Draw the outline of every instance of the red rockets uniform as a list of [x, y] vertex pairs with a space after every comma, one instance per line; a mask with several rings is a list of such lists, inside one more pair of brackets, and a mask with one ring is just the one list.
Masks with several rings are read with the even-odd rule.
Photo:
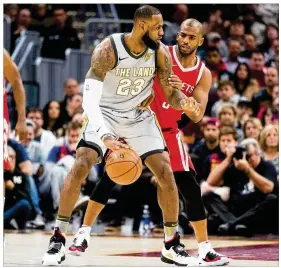
[[[195, 170], [190, 157], [188, 154], [185, 146], [181, 140], [180, 133], [177, 125], [177, 121], [181, 119], [182, 111], [173, 109], [169, 104], [160, 86], [157, 77], [155, 77], [153, 88], [155, 92], [155, 97], [153, 101], [150, 105], [150, 107], [155, 113], [157, 117], [158, 121], [163, 133], [166, 144], [169, 150], [171, 163], [173, 172], [180, 171], [188, 171], [191, 169]], [[177, 57], [176, 52], [176, 46], [170, 46], [169, 49], [171, 55], [172, 61], [172, 67], [173, 73], [179, 77], [183, 83], [182, 86], [182, 91], [186, 96], [191, 97], [196, 86], [200, 80], [205, 66], [203, 62], [197, 57], [196, 65], [190, 68], [184, 68], [181, 64]]]

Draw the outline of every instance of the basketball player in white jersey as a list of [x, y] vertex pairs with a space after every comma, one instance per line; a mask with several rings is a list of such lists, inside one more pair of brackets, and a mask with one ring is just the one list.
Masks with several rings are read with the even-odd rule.
[[[170, 105], [178, 110], [187, 109], [203, 115], [204, 111], [200, 111], [199, 104], [169, 84], [168, 80], [171, 74], [172, 66], [169, 52], [160, 41], [163, 34], [163, 19], [159, 10], [151, 6], [145, 5], [136, 10], [134, 18], [134, 24], [132, 32], [124, 34], [114, 34], [97, 46], [93, 53], [91, 65], [84, 84], [83, 106], [87, 121], [82, 129], [81, 141], [78, 143], [75, 163], [66, 178], [61, 194], [58, 214], [53, 235], [50, 240], [50, 244], [48, 250], [43, 257], [42, 265], [59, 265], [65, 258], [65, 235], [70, 217], [74, 206], [80, 194], [81, 183], [86, 177], [94, 164], [101, 162], [107, 149], [115, 150], [121, 147], [133, 147], [143, 160], [146, 165], [158, 179], [158, 196], [159, 204], [163, 214], [165, 236], [162, 251], [172, 256], [169, 264], [186, 265], [197, 265], [198, 261], [186, 253], [183, 246], [180, 242], [180, 238], [178, 230], [178, 218], [179, 204], [178, 193], [165, 144], [160, 130], [157, 126], [154, 114], [151, 110], [138, 110], [138, 105], [144, 101], [151, 93], [155, 73], [157, 73], [159, 83]], [[122, 143], [117, 140], [118, 136], [124, 138], [128, 145]]]

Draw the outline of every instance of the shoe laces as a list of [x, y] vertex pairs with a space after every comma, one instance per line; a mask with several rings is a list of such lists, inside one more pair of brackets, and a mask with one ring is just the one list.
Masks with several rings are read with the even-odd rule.
[[173, 248], [177, 255], [178, 256], [186, 257], [190, 257], [190, 256], [185, 250], [185, 245], [180, 243], [178, 244], [173, 247]]
[[62, 242], [58, 242], [52, 241], [51, 242], [50, 244], [47, 252], [50, 254], [55, 254], [59, 252], [60, 251]]
[[82, 231], [85, 233], [80, 233], [81, 231], [79, 230], [75, 237], [73, 242], [75, 246], [82, 246], [83, 244], [83, 242], [84, 244], [86, 240], [85, 236], [86, 238], [86, 231]]

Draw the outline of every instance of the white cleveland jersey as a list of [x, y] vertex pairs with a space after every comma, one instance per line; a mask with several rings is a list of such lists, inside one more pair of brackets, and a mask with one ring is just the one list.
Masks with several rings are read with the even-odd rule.
[[135, 108], [151, 94], [152, 87], [156, 70], [155, 57], [155, 51], [151, 49], [147, 48], [142, 54], [137, 56], [131, 53], [128, 47], [126, 46], [124, 38], [124, 33], [117, 33], [110, 36], [110, 39], [115, 52], [116, 61], [116, 65], [112, 70], [108, 71], [105, 77], [101, 96], [100, 105], [103, 114], [109, 114], [131, 119], [136, 118], [139, 114], [139, 110]]

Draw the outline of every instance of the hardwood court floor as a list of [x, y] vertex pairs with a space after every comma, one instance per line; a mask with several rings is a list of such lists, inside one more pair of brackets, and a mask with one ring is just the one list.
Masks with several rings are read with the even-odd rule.
[[[162, 244], [162, 237], [152, 236], [148, 237], [116, 235], [96, 235], [91, 236], [90, 247], [84, 256], [77, 257], [66, 255], [66, 259], [61, 266], [90, 266], [94, 267], [109, 266], [131, 266], [176, 267], [173, 265], [167, 265], [162, 263], [159, 257]], [[257, 237], [249, 239], [234, 237], [219, 237], [211, 236], [210, 239], [214, 248], [220, 253], [225, 254], [234, 259], [233, 262], [227, 266], [278, 266], [279, 254], [279, 246], [278, 237]], [[6, 245], [4, 251], [4, 266], [41, 266], [41, 259], [47, 248], [50, 237], [50, 233], [40, 232], [34, 232], [29, 234], [6, 233]], [[197, 256], [197, 246], [193, 236], [183, 236], [182, 241], [186, 246], [186, 248], [191, 255]], [[67, 235], [67, 247], [71, 243], [74, 235]]]

